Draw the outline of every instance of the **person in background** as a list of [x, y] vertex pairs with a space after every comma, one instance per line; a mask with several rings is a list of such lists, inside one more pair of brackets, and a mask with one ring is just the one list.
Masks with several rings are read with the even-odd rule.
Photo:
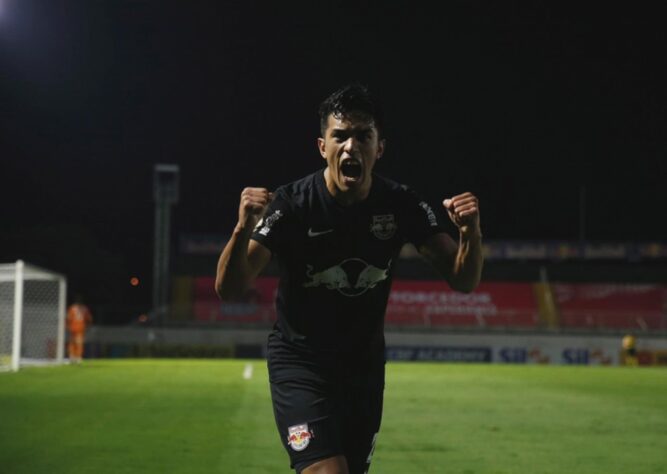
[[627, 334], [622, 338], [623, 360], [623, 365], [630, 366], [638, 366], [638, 358], [636, 348], [636, 337], [632, 334]]
[[67, 311], [67, 319], [66, 317], [67, 329], [69, 334], [68, 351], [70, 362], [77, 363], [81, 363], [83, 356], [83, 352], [86, 328], [91, 325], [93, 320], [91, 312], [88, 306], [84, 304], [81, 296], [77, 295]]

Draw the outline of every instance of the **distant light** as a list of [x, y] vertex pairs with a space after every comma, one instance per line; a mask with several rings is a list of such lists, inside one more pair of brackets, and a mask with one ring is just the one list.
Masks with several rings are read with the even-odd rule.
[[131, 286], [135, 287], [139, 285], [140, 282], [138, 278], [136, 277], [132, 277], [130, 280], [130, 282]]
[[145, 323], [148, 319], [148, 316], [146, 314], [142, 314], [138, 317], [138, 321], [141, 323]]
[[9, 6], [8, 4], [10, 0], [0, 0], [0, 19], [2, 19], [5, 15], [5, 13], [9, 11]]

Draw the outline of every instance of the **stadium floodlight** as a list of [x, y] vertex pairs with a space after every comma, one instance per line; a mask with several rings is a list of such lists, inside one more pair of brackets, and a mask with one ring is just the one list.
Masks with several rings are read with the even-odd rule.
[[153, 311], [158, 321], [162, 321], [167, 311], [167, 302], [169, 271], [170, 231], [170, 206], [178, 202], [179, 196], [179, 166], [174, 164], [155, 164], [154, 169], [154, 190], [155, 212], [154, 245], [153, 288]]
[[0, 371], [5, 370], [18, 371], [22, 366], [33, 365], [62, 364], [64, 360], [66, 295], [66, 279], [63, 275], [25, 263], [19, 259], [16, 263], [0, 264]]

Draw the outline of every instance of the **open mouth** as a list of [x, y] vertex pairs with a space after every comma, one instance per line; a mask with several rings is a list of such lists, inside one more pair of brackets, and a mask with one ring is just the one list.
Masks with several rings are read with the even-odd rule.
[[340, 170], [343, 176], [351, 180], [356, 180], [360, 178], [362, 174], [362, 167], [361, 163], [354, 159], [347, 159], [340, 164]]

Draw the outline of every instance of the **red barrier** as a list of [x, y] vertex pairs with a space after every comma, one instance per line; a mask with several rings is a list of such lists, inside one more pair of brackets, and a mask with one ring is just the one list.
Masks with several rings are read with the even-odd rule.
[[220, 301], [214, 291], [214, 277], [197, 277], [194, 284], [194, 292], [193, 311], [195, 320], [213, 322], [219, 321], [245, 323], [269, 323], [276, 320], [275, 306], [274, 302], [278, 284], [278, 278], [272, 277], [261, 277], [256, 280], [254, 288], [247, 293], [241, 301], [230, 303]]
[[[467, 294], [452, 291], [445, 282], [430, 280], [394, 280], [389, 299], [385, 319], [387, 325], [427, 327], [436, 326], [473, 327], [507, 327], [530, 328], [539, 324], [539, 310], [532, 283], [502, 282], [482, 282], [474, 292]], [[663, 285], [601, 284], [558, 284], [551, 285], [560, 317], [560, 327], [586, 328], [641, 329], [667, 329], [667, 317], [664, 312], [667, 307], [667, 290]], [[278, 277], [261, 277], [256, 280], [255, 288], [247, 294], [242, 302], [222, 303], [213, 292], [214, 279], [210, 277], [195, 278], [193, 309], [195, 320], [213, 322], [264, 323], [268, 324], [276, 320], [274, 303], [278, 285]]]
[[433, 326], [506, 326], [531, 327], [537, 324], [537, 307], [531, 283], [481, 283], [474, 292], [466, 294], [453, 291], [444, 282], [428, 280], [426, 281], [396, 280], [393, 285], [388, 304], [386, 316], [386, 324]]
[[667, 329], [666, 320], [664, 309], [667, 301], [665, 287], [661, 285], [615, 284], [552, 284], [553, 291], [560, 314], [561, 327], [596, 328]]

